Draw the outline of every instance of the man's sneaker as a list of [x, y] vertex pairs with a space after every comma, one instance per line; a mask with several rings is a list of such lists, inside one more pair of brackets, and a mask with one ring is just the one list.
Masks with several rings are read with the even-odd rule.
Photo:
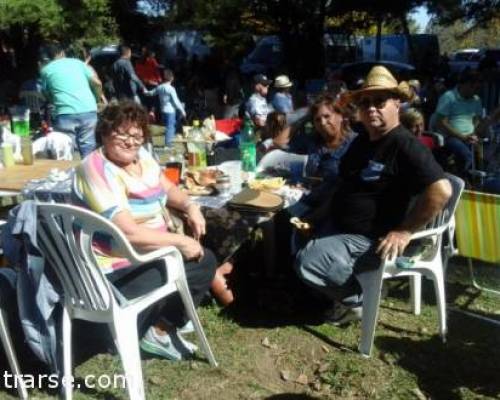
[[176, 330], [170, 334], [172, 341], [177, 348], [182, 348], [186, 350], [190, 353], [190, 355], [194, 354], [198, 349], [198, 346], [191, 342], [187, 340], [182, 336], [180, 331]]
[[194, 326], [191, 320], [189, 320], [185, 325], [177, 330], [180, 334], [187, 334], [192, 333], [195, 331]]
[[185, 339], [182, 335], [191, 333], [195, 331], [194, 326], [190, 319], [183, 327], [179, 328], [175, 328], [169, 321], [162, 317], [162, 321], [166, 326], [170, 327], [169, 331], [172, 340], [177, 347], [184, 348], [188, 350], [192, 354], [198, 350], [198, 347], [193, 343]]
[[352, 321], [356, 321], [361, 320], [362, 316], [362, 306], [348, 307], [340, 303], [336, 302], [333, 308], [329, 310], [325, 313], [325, 321], [333, 325], [337, 326], [346, 324]]
[[180, 341], [177, 334], [172, 334], [158, 335], [153, 327], [150, 327], [140, 342], [140, 348], [145, 352], [174, 361], [181, 361], [179, 360], [190, 358], [192, 354]]

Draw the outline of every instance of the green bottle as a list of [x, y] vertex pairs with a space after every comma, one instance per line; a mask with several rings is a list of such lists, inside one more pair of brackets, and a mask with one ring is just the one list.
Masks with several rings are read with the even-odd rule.
[[256, 140], [253, 126], [252, 122], [249, 118], [245, 118], [242, 129], [240, 135], [240, 152], [242, 163], [242, 171], [247, 172], [254, 173], [256, 169]]

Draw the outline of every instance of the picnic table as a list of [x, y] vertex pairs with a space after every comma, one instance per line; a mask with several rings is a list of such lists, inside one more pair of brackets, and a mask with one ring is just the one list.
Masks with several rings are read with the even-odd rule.
[[79, 161], [70, 161], [39, 159], [35, 159], [33, 165], [23, 165], [17, 164], [11, 167], [0, 170], [0, 207], [12, 206], [22, 201], [22, 190], [31, 182], [35, 180], [42, 180], [47, 178], [52, 170], [65, 171], [78, 164]]
[[[228, 209], [225, 204], [229, 197], [221, 198], [218, 196], [200, 196], [191, 198], [200, 205], [204, 216], [207, 222], [207, 233], [204, 238], [203, 244], [214, 252], [219, 261], [226, 260], [232, 256], [250, 236], [255, 227], [263, 221], [269, 218], [260, 213], [241, 213], [237, 211]], [[52, 201], [58, 202], [71, 203], [71, 186], [72, 174], [70, 171], [64, 180], [53, 180], [49, 179], [45, 176], [34, 181], [27, 180], [25, 186], [19, 189], [24, 199], [32, 199], [45, 202]], [[67, 164], [68, 167], [74, 164]]]

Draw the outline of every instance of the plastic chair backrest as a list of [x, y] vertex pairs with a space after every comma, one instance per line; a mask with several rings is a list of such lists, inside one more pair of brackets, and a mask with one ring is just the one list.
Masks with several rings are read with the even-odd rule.
[[446, 176], [450, 183], [452, 187], [452, 195], [448, 201], [447, 205], [443, 209], [440, 214], [440, 220], [438, 217], [438, 221], [442, 224], [448, 225], [453, 217], [457, 207], [460, 198], [465, 186], [465, 182], [460, 178], [452, 174], [446, 173]]
[[446, 177], [449, 181], [452, 187], [452, 194], [443, 210], [432, 220], [425, 226], [424, 230], [437, 229], [445, 227], [449, 225], [453, 217], [459, 201], [461, 195], [465, 185], [464, 181], [460, 178], [452, 174], [446, 173]]
[[35, 91], [21, 91], [19, 95], [20, 98], [30, 110], [33, 113], [40, 113], [43, 106], [45, 102], [45, 98], [43, 94], [39, 92]]
[[135, 253], [124, 236], [112, 223], [100, 216], [90, 211], [72, 205], [39, 203], [37, 207], [38, 218], [37, 227], [37, 240], [40, 250], [56, 273], [64, 290], [65, 295], [73, 307], [91, 311], [107, 311], [113, 306], [113, 292], [106, 278], [98, 264], [96, 254], [93, 248], [93, 238], [96, 233], [109, 235], [113, 241], [113, 247], [121, 255], [126, 258], [134, 258]]

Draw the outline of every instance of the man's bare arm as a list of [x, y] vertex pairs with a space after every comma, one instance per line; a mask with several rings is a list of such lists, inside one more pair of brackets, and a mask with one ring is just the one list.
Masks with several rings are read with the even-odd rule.
[[428, 186], [419, 198], [401, 225], [388, 233], [385, 237], [381, 239], [377, 251], [383, 259], [389, 256], [392, 258], [402, 254], [404, 250], [410, 241], [411, 235], [431, 220], [444, 208], [452, 194], [452, 190], [451, 185], [447, 179], [441, 179]]
[[436, 126], [437, 128], [448, 136], [454, 137], [463, 140], [463, 136], [458, 133], [451, 125], [449, 122], [447, 117], [443, 116], [439, 116], [437, 117]]

